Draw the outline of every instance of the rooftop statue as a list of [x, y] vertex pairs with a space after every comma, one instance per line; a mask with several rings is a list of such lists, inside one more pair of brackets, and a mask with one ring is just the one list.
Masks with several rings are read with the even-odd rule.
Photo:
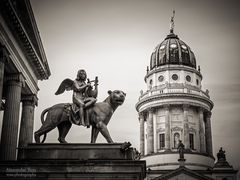
[[[59, 136], [58, 141], [61, 143], [67, 143], [65, 138], [71, 128], [72, 124], [80, 125], [89, 127], [91, 124], [92, 128], [91, 139], [91, 143], [95, 143], [99, 132], [104, 136], [108, 143], [114, 143], [109, 133], [107, 126], [114, 112], [118, 106], [123, 104], [126, 94], [120, 90], [108, 91], [109, 96], [102, 102], [96, 102], [96, 98], [98, 93], [97, 85], [98, 87], [98, 78], [96, 77], [94, 81], [94, 91], [91, 85], [92, 81], [88, 80], [87, 84], [85, 81], [87, 77], [85, 70], [79, 70], [77, 76], [76, 80], [66, 79], [61, 83], [55, 95], [62, 94], [66, 90], [73, 90], [73, 103], [65, 103], [57, 104], [44, 110], [41, 115], [42, 126], [34, 134], [34, 136], [36, 143], [43, 143], [46, 138], [46, 134], [53, 129], [57, 127], [59, 132]], [[43, 139], [44, 140], [40, 141], [40, 137], [44, 135]], [[44, 119], [44, 115], [47, 113], [45, 120]]]
[[178, 148], [179, 154], [179, 159], [183, 160], [184, 158], [184, 153], [185, 147], [181, 140], [179, 140], [178, 146], [177, 150]]
[[218, 162], [219, 160], [222, 161], [226, 161], [226, 157], [225, 152], [222, 148], [222, 146], [217, 154]]

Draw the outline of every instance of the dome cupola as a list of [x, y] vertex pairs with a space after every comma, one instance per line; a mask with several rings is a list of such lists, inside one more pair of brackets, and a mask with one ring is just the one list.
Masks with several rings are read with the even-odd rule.
[[151, 70], [160, 66], [165, 65], [173, 64], [176, 65], [183, 65], [192, 67], [196, 69], [196, 62], [194, 53], [193, 53], [188, 45], [178, 38], [178, 36], [174, 34], [174, 14], [171, 20], [170, 29], [170, 33], [165, 39], [165, 40], [158, 45], [157, 46], [154, 51], [151, 55], [150, 66], [150, 70]]
[[188, 45], [178, 38], [178, 36], [173, 33], [170, 33], [165, 39], [163, 42], [158, 45], [157, 46], [154, 51], [151, 55], [150, 66], [150, 70], [163, 65], [173, 64], [178, 65], [183, 65], [192, 67], [196, 69], [196, 62], [194, 53], [193, 53]]

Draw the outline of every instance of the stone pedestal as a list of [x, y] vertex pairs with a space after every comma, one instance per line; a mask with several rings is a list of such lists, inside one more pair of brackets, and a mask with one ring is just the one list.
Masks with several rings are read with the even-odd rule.
[[2, 178], [6, 180], [10, 179], [14, 177], [14, 180], [19, 179], [24, 179], [28, 178], [33, 180], [38, 179], [54, 179], [63, 180], [68, 179], [93, 180], [118, 180], [143, 180], [146, 176], [146, 161], [135, 160], [135, 149], [133, 148], [122, 149], [122, 144], [29, 144], [28, 146], [19, 148], [21, 155], [17, 161], [0, 162], [0, 179]]
[[134, 153], [135, 153], [133, 148], [130, 148], [126, 150], [121, 150], [122, 143], [111, 143], [113, 144], [99, 143], [94, 144], [84, 143], [79, 144], [73, 143], [62, 144], [56, 143], [49, 143], [39, 144], [31, 143], [26, 147], [19, 147], [18, 150], [21, 155], [22, 156], [18, 156], [18, 160], [66, 160], [64, 159], [71, 160], [88, 160], [92, 159], [111, 160], [134, 160]]
[[180, 167], [184, 167], [185, 165], [185, 161], [187, 160], [183, 158], [179, 158], [178, 160], [179, 164]]

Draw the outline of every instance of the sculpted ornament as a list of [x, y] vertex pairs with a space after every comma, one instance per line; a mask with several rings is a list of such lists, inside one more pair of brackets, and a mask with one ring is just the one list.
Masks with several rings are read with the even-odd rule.
[[222, 146], [219, 150], [219, 152], [217, 154], [218, 161], [226, 161], [226, 157], [225, 152], [222, 148]]
[[184, 160], [184, 155], [185, 147], [181, 140], [179, 140], [178, 146], [177, 150], [178, 149], [179, 154], [179, 158], [180, 160]]
[[[114, 143], [109, 133], [107, 126], [114, 112], [118, 107], [120, 105], [122, 105], [125, 99], [126, 95], [123, 91], [120, 90], [108, 91], [109, 96], [102, 102], [96, 102], [96, 98], [98, 93], [97, 85], [98, 87], [98, 78], [96, 77], [94, 81], [85, 82], [86, 78], [87, 78], [85, 70], [79, 70], [77, 76], [76, 80], [66, 79], [61, 83], [55, 95], [62, 94], [66, 90], [73, 90], [73, 103], [65, 103], [57, 104], [44, 110], [41, 115], [42, 126], [34, 134], [34, 136], [36, 143], [42, 143], [45, 141], [47, 133], [57, 127], [59, 132], [59, 136], [58, 141], [61, 143], [67, 143], [65, 138], [73, 124], [85, 126], [87, 127], [92, 126], [91, 143], [95, 143], [99, 132], [104, 136], [108, 143]], [[95, 89], [91, 86], [91, 82], [94, 82]], [[40, 141], [40, 136], [44, 135], [43, 139], [44, 140]], [[44, 116], [45, 114], [47, 114], [45, 119]]]

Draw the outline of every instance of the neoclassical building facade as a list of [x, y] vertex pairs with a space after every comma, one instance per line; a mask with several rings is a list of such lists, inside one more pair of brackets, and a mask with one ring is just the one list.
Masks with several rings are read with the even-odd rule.
[[158, 177], [172, 171], [179, 170], [179, 157], [178, 148], [179, 140], [181, 140], [185, 146], [185, 155], [184, 170], [206, 171], [213, 169], [215, 160], [213, 154], [211, 124], [211, 112], [214, 105], [210, 98], [209, 91], [202, 89], [202, 77], [200, 66], [197, 67], [195, 56], [190, 47], [185, 43], [174, 33], [172, 28], [169, 35], [156, 47], [151, 55], [150, 64], [147, 68], [147, 72], [144, 79], [147, 87], [145, 92], [142, 91], [136, 106], [137, 112], [139, 113], [140, 133], [140, 151], [142, 160], [146, 160], [149, 180]]
[[0, 119], [2, 123], [0, 156], [1, 160], [16, 160], [17, 152], [17, 147], [21, 147], [32, 142], [34, 115], [34, 109], [38, 102], [37, 94], [39, 90], [37, 83], [40, 80], [48, 79], [50, 72], [46, 56], [43, 47], [37, 26], [32, 10], [30, 2], [27, 0], [23, 1], [13, 0], [2, 0], [0, 3], [0, 99], [1, 115]]

